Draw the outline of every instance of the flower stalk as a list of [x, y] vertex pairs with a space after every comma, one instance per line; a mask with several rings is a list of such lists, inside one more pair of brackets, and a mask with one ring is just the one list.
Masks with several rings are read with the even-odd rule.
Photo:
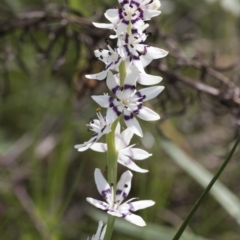
[[[112, 183], [113, 185], [114, 190], [116, 190], [117, 178], [117, 165], [118, 151], [116, 150], [115, 139], [115, 130], [117, 125], [120, 119], [116, 119], [118, 120], [115, 120], [111, 127], [111, 132], [106, 135], [106, 140], [108, 152], [107, 151], [107, 156], [108, 176], [108, 182]], [[115, 221], [116, 216], [108, 215], [107, 226], [106, 232], [105, 235], [104, 240], [110, 240], [112, 235]], [[122, 61], [120, 64], [119, 69], [120, 81], [120, 85], [123, 86], [126, 73], [125, 63]]]
[[201, 195], [189, 213], [185, 220], [182, 224], [172, 240], [179, 240], [184, 231], [192, 217], [195, 213], [207, 195], [210, 191], [212, 187], [220, 176], [223, 171], [231, 159], [240, 141], [240, 134], [239, 134], [235, 143], [229, 154], [224, 162], [211, 181], [207, 187]]

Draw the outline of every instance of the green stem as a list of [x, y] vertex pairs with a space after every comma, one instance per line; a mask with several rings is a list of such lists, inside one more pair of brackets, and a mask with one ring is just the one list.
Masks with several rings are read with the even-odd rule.
[[[115, 144], [115, 129], [118, 122], [118, 120], [116, 120], [112, 125], [111, 132], [106, 135], [107, 149], [108, 149], [107, 156], [108, 179], [108, 183], [113, 184], [114, 191], [113, 194], [115, 194], [117, 179], [117, 160], [118, 152], [116, 151]], [[112, 235], [113, 229], [114, 227], [115, 217], [111, 215], [108, 215], [107, 227], [105, 235], [104, 240], [110, 240]]]
[[[119, 118], [112, 124], [111, 131], [111, 132], [106, 135], [107, 149], [108, 149], [107, 158], [108, 178], [108, 182], [113, 185], [114, 189], [114, 193], [112, 194], [115, 194], [117, 182], [117, 162], [118, 152], [116, 151], [115, 144], [115, 131]], [[104, 240], [110, 240], [112, 235], [115, 221], [115, 217], [111, 215], [108, 215], [107, 227], [106, 232], [104, 238]], [[125, 63], [123, 60], [120, 64], [119, 68], [120, 82], [120, 86], [123, 86], [126, 75], [126, 70]], [[115, 195], [114, 198], [115, 200]]]
[[178, 240], [181, 236], [184, 231], [190, 220], [209, 192], [214, 184], [217, 180], [225, 168], [232, 157], [240, 141], [240, 135], [239, 135], [235, 143], [228, 156], [209, 184], [205, 190], [201, 195], [193, 207], [183, 223], [172, 240]]
[[123, 86], [124, 85], [124, 81], [126, 76], [126, 70], [125, 63], [126, 62], [122, 61], [119, 66], [120, 81], [120, 86]]

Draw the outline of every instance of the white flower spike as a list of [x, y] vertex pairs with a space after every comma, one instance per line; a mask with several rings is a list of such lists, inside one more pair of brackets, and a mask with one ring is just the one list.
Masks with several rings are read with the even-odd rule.
[[116, 192], [116, 198], [114, 199], [113, 187], [108, 184], [108, 183], [101, 173], [100, 169], [95, 169], [94, 175], [97, 188], [102, 197], [107, 201], [105, 202], [91, 198], [87, 198], [87, 201], [94, 206], [103, 210], [107, 210], [107, 213], [117, 217], [121, 217], [130, 222], [134, 224], [142, 227], [146, 225], [145, 221], [139, 216], [132, 213], [132, 212], [152, 206], [156, 203], [151, 200], [146, 200], [131, 202], [138, 198], [132, 198], [125, 202], [126, 203], [121, 204], [123, 200], [127, 197], [131, 188], [131, 180], [133, 175], [129, 170], [123, 173], [117, 185]]
[[103, 135], [109, 133], [111, 130], [111, 126], [102, 115], [100, 112], [97, 112], [97, 115], [98, 119], [92, 119], [90, 123], [90, 124], [85, 125], [91, 128], [88, 129], [94, 132], [94, 133], [92, 137], [89, 141], [82, 143], [84, 144], [80, 144], [73, 146], [80, 152], [82, 152], [90, 148], [92, 144], [98, 141], [102, 136]]
[[106, 231], [106, 227], [107, 225], [104, 226], [103, 222], [101, 220], [98, 225], [98, 227], [97, 231], [95, 235], [93, 235], [91, 239], [89, 238], [86, 240], [103, 240], [104, 238], [105, 233]]
[[155, 112], [149, 108], [142, 105], [144, 102], [153, 98], [157, 96], [164, 88], [163, 86], [156, 86], [152, 87], [144, 88], [140, 90], [136, 90], [136, 83], [138, 75], [138, 71], [136, 68], [126, 76], [123, 87], [121, 87], [114, 76], [110, 71], [108, 74], [107, 81], [107, 85], [110, 90], [116, 95], [116, 98], [106, 95], [92, 96], [93, 100], [97, 102], [100, 106], [107, 109], [106, 120], [110, 123], [114, 122], [123, 112], [125, 123], [130, 130], [137, 135], [141, 137], [143, 136], [142, 130], [138, 122], [135, 117], [136, 116], [146, 121], [154, 121], [160, 119], [160, 116]]
[[[118, 152], [118, 156], [117, 160], [119, 164], [121, 164], [130, 169], [134, 171], [144, 173], [148, 172], [148, 170], [139, 167], [131, 160], [143, 160], [153, 155], [141, 149], [137, 148], [132, 148], [136, 145], [135, 144], [128, 146], [133, 136], [133, 132], [128, 128], [123, 131], [120, 134], [120, 124], [118, 124], [116, 128], [115, 135], [115, 141], [116, 149]], [[94, 143], [90, 148], [95, 151], [102, 152], [106, 152], [107, 150], [107, 144], [103, 143]]]

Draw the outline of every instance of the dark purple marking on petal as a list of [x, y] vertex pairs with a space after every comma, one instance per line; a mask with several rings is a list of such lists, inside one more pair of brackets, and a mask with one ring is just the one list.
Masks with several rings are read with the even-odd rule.
[[105, 70], [109, 69], [113, 63], [114, 62], [110, 63], [110, 64], [105, 66]]
[[108, 204], [101, 201], [98, 201], [99, 205], [103, 206], [104, 207], [108, 210], [109, 208]]
[[131, 22], [133, 25], [137, 22], [141, 20], [141, 18], [139, 17], [136, 18], [131, 20]]
[[125, 43], [128, 43], [129, 41], [129, 35], [127, 33], [125, 36]]
[[118, 57], [117, 61], [114, 62], [115, 65], [118, 64], [119, 60], [120, 62], [121, 57]]
[[129, 4], [129, 1], [127, 0], [125, 0], [121, 2], [120, 5], [123, 6], [126, 4]]
[[106, 128], [106, 124], [101, 130], [102, 134], [103, 132]]
[[118, 84], [117, 86], [111, 89], [111, 90], [115, 95], [117, 91], [120, 90], [120, 86]]
[[114, 99], [116, 98], [112, 97], [109, 97], [109, 107], [114, 107], [115, 106], [114, 103]]
[[131, 2], [131, 4], [136, 6], [137, 8], [141, 5], [139, 3], [133, 0]]
[[122, 19], [122, 23], [126, 24], [127, 26], [129, 23], [129, 21], [124, 19]]
[[122, 213], [122, 217], [124, 218], [129, 215], [131, 215], [131, 213], [129, 212], [125, 213]]
[[124, 115], [124, 120], [128, 121], [129, 120], [133, 119], [134, 117], [135, 116], [131, 113], [130, 115]]
[[92, 137], [94, 137], [98, 136], [98, 133], [94, 133]]
[[127, 45], [123, 45], [124, 49], [125, 47], [125, 51], [126, 51], [128, 56], [131, 55], [131, 54]]
[[116, 195], [120, 195], [122, 192], [122, 190], [118, 189], [117, 188]]
[[117, 189], [116, 194], [117, 195], [121, 195], [121, 193], [124, 199], [128, 196], [127, 195], [126, 192], [123, 191], [119, 189]]
[[139, 104], [137, 107], [137, 109], [133, 111], [137, 116], [142, 108], [142, 104]]
[[140, 98], [142, 98], [142, 95], [140, 91], [138, 91], [134, 94]]
[[131, 31], [133, 35], [136, 34], [138, 34], [138, 30], [134, 28], [133, 27]]
[[105, 197], [109, 194], [111, 194], [111, 189], [109, 188], [107, 189], [102, 191], [101, 194], [103, 198], [107, 198]]
[[113, 108], [114, 112], [118, 115], [116, 116], [120, 116], [121, 114], [121, 110], [120, 112], [116, 106], [114, 107]]
[[118, 11], [119, 19], [123, 19], [124, 18], [123, 14], [123, 10], [122, 9], [118, 9]]
[[134, 211], [135, 210], [133, 204], [132, 203], [128, 203], [129, 207], [130, 212], [131, 211]]
[[135, 56], [134, 54], [133, 59], [134, 60], [140, 60], [139, 56]]
[[125, 84], [124, 86], [124, 90], [129, 90], [127, 89], [134, 90], [136, 89], [135, 85]]

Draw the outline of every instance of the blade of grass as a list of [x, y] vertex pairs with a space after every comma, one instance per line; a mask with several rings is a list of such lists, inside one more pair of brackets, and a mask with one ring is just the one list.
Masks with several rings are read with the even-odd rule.
[[[159, 137], [158, 140], [161, 146], [164, 150], [171, 158], [178, 165], [204, 188], [206, 188], [209, 183], [213, 178], [213, 174], [207, 170], [200, 164], [190, 157], [177, 146], [172, 142], [163, 137]], [[240, 201], [238, 197], [227, 188], [224, 184], [217, 180], [210, 192], [210, 193], [215, 199], [237, 222], [240, 226]]]

